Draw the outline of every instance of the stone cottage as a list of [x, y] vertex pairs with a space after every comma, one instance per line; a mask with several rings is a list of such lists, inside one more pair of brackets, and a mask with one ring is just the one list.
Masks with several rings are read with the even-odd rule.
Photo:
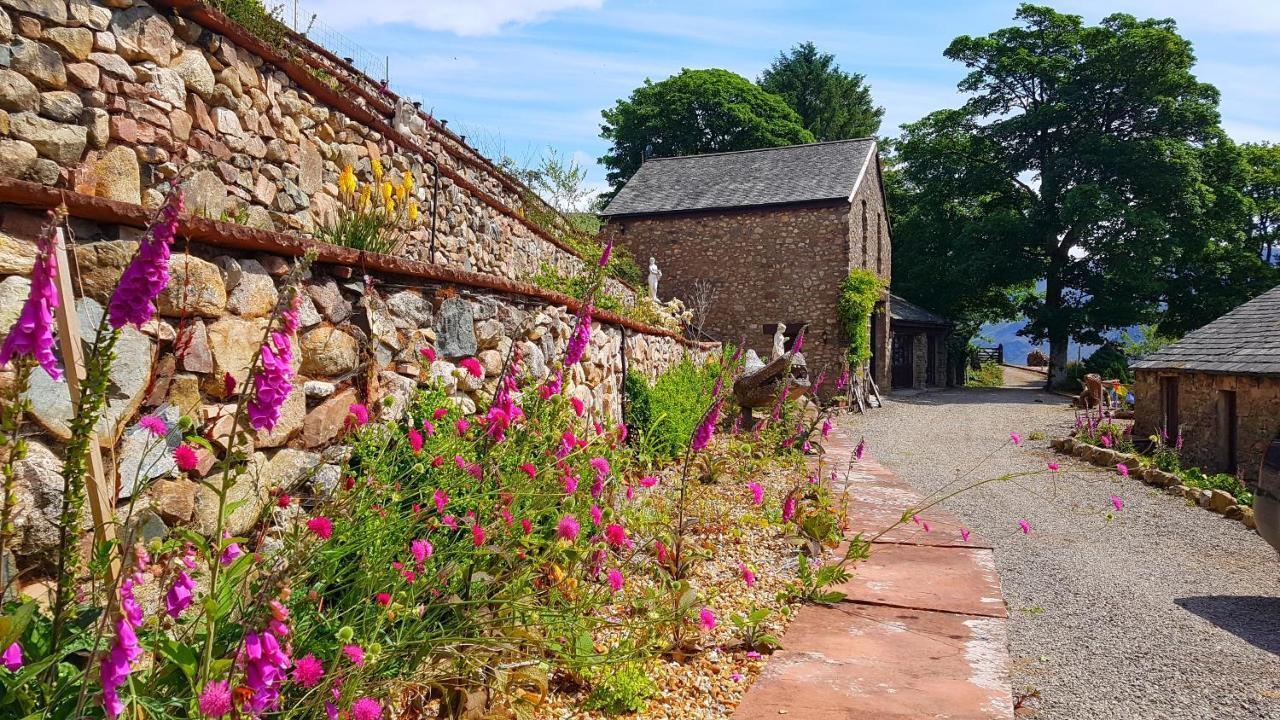
[[1238, 474], [1248, 480], [1256, 480], [1267, 446], [1280, 436], [1280, 285], [1132, 365], [1136, 372], [1135, 435], [1141, 439], [1166, 430], [1171, 438], [1182, 433], [1184, 464], [1196, 465], [1215, 472]]
[[[714, 337], [745, 345], [768, 358], [777, 322], [786, 324], [788, 347], [801, 326], [807, 328], [804, 351], [812, 375], [824, 369], [838, 373], [849, 345], [836, 310], [841, 283], [853, 268], [874, 271], [888, 285], [891, 269], [891, 240], [877, 142], [868, 138], [745, 151], [648, 159], [603, 211], [605, 236], [632, 250], [643, 267], [652, 256], [662, 273], [659, 295], [687, 300], [710, 296], [702, 329]], [[882, 390], [889, 390], [889, 296], [887, 289], [872, 315], [872, 375]]]
[[890, 295], [891, 337], [891, 387], [920, 389], [950, 385], [947, 342], [954, 323], [896, 295]]

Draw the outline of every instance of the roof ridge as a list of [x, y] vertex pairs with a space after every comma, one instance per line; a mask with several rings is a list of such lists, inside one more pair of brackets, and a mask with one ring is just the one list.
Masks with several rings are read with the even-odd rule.
[[644, 160], [646, 162], [712, 157], [803, 148], [846, 143], [867, 142], [878, 143], [878, 138], [871, 136], [866, 137], [824, 141], [809, 143], [800, 143], [788, 145], [709, 153], [696, 153], [685, 155], [651, 157]]

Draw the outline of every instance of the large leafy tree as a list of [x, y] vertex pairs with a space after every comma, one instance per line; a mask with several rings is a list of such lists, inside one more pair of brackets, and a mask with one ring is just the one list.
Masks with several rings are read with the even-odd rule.
[[884, 109], [874, 105], [870, 89], [862, 74], [843, 72], [832, 54], [820, 52], [811, 41], [795, 45], [789, 52], [781, 53], [757, 80], [759, 87], [783, 98], [800, 116], [804, 125], [819, 142], [874, 136], [879, 130]]
[[[1050, 341], [1051, 381], [1064, 381], [1069, 338], [1095, 342], [1102, 331], [1155, 320], [1162, 309], [1177, 311], [1166, 289], [1205, 247], [1230, 247], [1231, 223], [1238, 218], [1235, 193], [1215, 188], [1217, 156], [1232, 149], [1219, 128], [1217, 89], [1195, 79], [1191, 44], [1177, 33], [1173, 20], [1139, 20], [1124, 14], [1112, 15], [1094, 27], [1045, 6], [1021, 5], [1015, 16], [1019, 24], [981, 37], [961, 36], [944, 53], [971, 70], [958, 87], [971, 96], [961, 108], [936, 112], [905, 128], [899, 149], [907, 188], [941, 207], [916, 211], [926, 243], [967, 259], [977, 278], [963, 278], [963, 302], [982, 303], [984, 294], [1045, 280], [1045, 292], [1028, 296], [1021, 308], [1029, 320], [1026, 334]], [[896, 235], [899, 253], [907, 249]]]
[[681, 73], [656, 83], [647, 80], [626, 99], [619, 100], [614, 107], [603, 110], [602, 136], [613, 144], [600, 160], [609, 170], [607, 177], [615, 193], [639, 168], [647, 151], [657, 158], [711, 152], [743, 150], [814, 142], [814, 136], [802, 126], [800, 117], [779, 97], [765, 91], [747, 79], [723, 69], [685, 70]]
[[1253, 204], [1252, 210], [1253, 220], [1248, 234], [1258, 243], [1260, 254], [1269, 265], [1280, 261], [1280, 217], [1280, 145], [1265, 143], [1254, 144], [1246, 143], [1242, 148], [1247, 168], [1243, 191]]

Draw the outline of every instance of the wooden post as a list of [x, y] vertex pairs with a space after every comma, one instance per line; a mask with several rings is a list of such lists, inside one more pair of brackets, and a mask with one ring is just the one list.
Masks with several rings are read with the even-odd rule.
[[[85, 372], [80, 323], [76, 309], [63, 228], [57, 228], [55, 238], [56, 280], [59, 304], [54, 313], [70, 399], [73, 408], [78, 404], [81, 394], [81, 384], [85, 378]], [[107, 487], [101, 450], [95, 432], [88, 441], [88, 455], [89, 475], [86, 479], [86, 488], [97, 542], [113, 541], [116, 537], [113, 514], [114, 491]], [[112, 579], [118, 574], [120, 561], [115, 553], [111, 568]]]

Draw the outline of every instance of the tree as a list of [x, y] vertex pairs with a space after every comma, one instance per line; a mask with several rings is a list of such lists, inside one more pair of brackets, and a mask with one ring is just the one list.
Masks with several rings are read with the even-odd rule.
[[874, 136], [879, 130], [885, 109], [874, 106], [869, 85], [865, 85], [865, 75], [841, 71], [832, 54], [820, 52], [811, 41], [795, 45], [788, 53], [780, 53], [769, 68], [762, 73], [756, 84], [766, 91], [782, 97], [800, 117], [804, 126], [820, 142]]
[[1249, 234], [1260, 246], [1260, 254], [1268, 265], [1280, 260], [1280, 210], [1280, 145], [1265, 143], [1256, 144], [1246, 143], [1242, 147], [1248, 170], [1243, 193], [1254, 203], [1252, 209], [1253, 219]]
[[683, 69], [681, 73], [656, 83], [647, 80], [626, 99], [619, 99], [615, 106], [602, 111], [601, 136], [613, 145], [600, 161], [609, 169], [607, 179], [615, 192], [639, 169], [648, 147], [656, 158], [702, 153], [743, 150], [814, 142], [813, 135], [804, 128], [799, 117], [782, 99], [763, 90], [745, 78], [722, 69], [693, 70]]
[[1080, 17], [1024, 3], [1014, 16], [1021, 24], [981, 37], [961, 36], [944, 53], [972, 70], [958, 87], [971, 96], [960, 109], [938, 111], [907, 127], [899, 149], [911, 189], [943, 205], [922, 217], [927, 233], [958, 235], [957, 240], [933, 239], [934, 244], [956, 245], [990, 289], [1045, 282], [1044, 293], [1028, 295], [1020, 308], [1029, 321], [1025, 334], [1049, 341], [1051, 383], [1064, 381], [1069, 338], [1098, 342], [1102, 331], [1156, 320], [1161, 309], [1176, 310], [1166, 290], [1205, 248], [1226, 252], [1215, 240], [1231, 234], [1231, 197], [1222, 197], [1211, 184], [1216, 156], [1229, 151], [1230, 143], [1219, 129], [1218, 92], [1192, 75], [1193, 51], [1171, 20], [1139, 20], [1124, 14], [1111, 15], [1096, 26], [1085, 26]]

